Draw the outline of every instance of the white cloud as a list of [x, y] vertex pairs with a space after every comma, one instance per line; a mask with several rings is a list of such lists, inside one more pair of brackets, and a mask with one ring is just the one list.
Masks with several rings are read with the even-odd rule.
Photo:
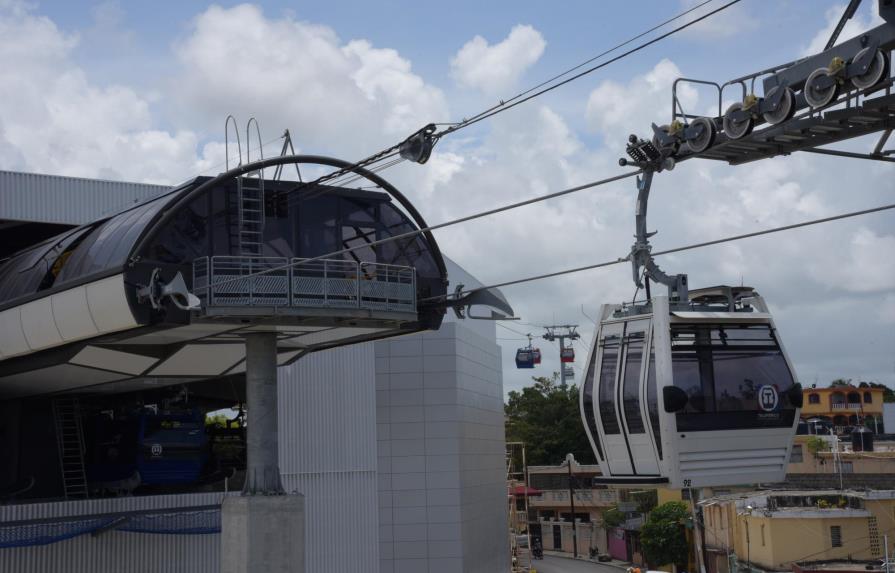
[[[846, 3], [831, 6], [825, 13], [826, 26], [817, 33], [803, 50], [801, 55], [806, 56], [821, 52], [832, 34], [845, 9]], [[877, 2], [872, 2], [872, 12], [858, 12], [846, 23], [837, 40], [838, 43], [856, 36], [869, 29], [884, 23], [877, 10]]]
[[0, 153], [0, 166], [60, 174], [132, 179], [146, 181], [172, 182], [190, 175], [194, 162], [195, 136], [187, 131], [171, 134], [153, 129], [148, 102], [129, 88], [117, 85], [97, 86], [89, 81], [84, 71], [71, 62], [71, 52], [79, 42], [78, 36], [64, 33], [49, 19], [35, 14], [24, 4], [8, 4], [0, 9], [0, 109], [4, 110], [3, 123], [6, 145], [15, 149], [14, 153]]
[[176, 86], [184, 111], [194, 122], [200, 120], [209, 130], [218, 130], [221, 119], [232, 113], [244, 121], [251, 116], [257, 117], [268, 135], [289, 126], [297, 143], [307, 149], [323, 149], [352, 159], [393, 143], [431, 121], [444, 121], [448, 114], [446, 102], [440, 90], [426, 83], [411, 71], [411, 64], [394, 50], [375, 48], [366, 40], [356, 40], [343, 44], [331, 28], [299, 21], [289, 16], [277, 19], [268, 18], [257, 6], [245, 4], [227, 9], [213, 5], [196, 18], [188, 36], [176, 46], [176, 53], [183, 67]]
[[[608, 145], [616, 149], [623, 148], [629, 134], [633, 133], [648, 136], [651, 121], [661, 125], [669, 123], [671, 116], [670, 97], [672, 82], [683, 75], [677, 65], [668, 59], [663, 59], [644, 75], [634, 77], [626, 86], [610, 80], [601, 82], [590, 94], [587, 102], [586, 117], [590, 129], [603, 135]], [[685, 111], [695, 109], [698, 104], [698, 95], [695, 89], [685, 84], [680, 84], [678, 92], [678, 97]]]
[[462, 47], [451, 60], [451, 75], [460, 85], [480, 90], [489, 95], [504, 94], [514, 87], [523, 73], [540, 58], [544, 51], [546, 43], [539, 31], [528, 25], [516, 25], [507, 37], [499, 43], [491, 45], [482, 36], [476, 36]]
[[885, 324], [895, 324], [895, 293], [890, 293], [885, 296], [881, 305], [879, 320]]
[[851, 234], [850, 238], [839, 250], [838, 264], [830, 265], [821, 259], [820, 264], [816, 262], [812, 265], [813, 273], [819, 282], [828, 282], [854, 293], [889, 291], [895, 287], [895, 267], [892, 263], [891, 255], [895, 252], [895, 235], [880, 235], [862, 226]]
[[[753, 16], [748, 6], [742, 3], [731, 6], [714, 14], [684, 30], [683, 34], [692, 39], [708, 42], [730, 39], [738, 35], [744, 35], [752, 32], [761, 26], [759, 20]], [[693, 20], [719, 7], [719, 5], [711, 4], [695, 11], [675, 24], [676, 26]], [[688, 9], [692, 8], [703, 0], [682, 0], [681, 9]]]

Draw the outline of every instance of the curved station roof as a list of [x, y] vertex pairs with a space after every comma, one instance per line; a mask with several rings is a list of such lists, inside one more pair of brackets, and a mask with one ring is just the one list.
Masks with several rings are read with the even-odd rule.
[[[244, 373], [244, 334], [254, 330], [277, 330], [279, 364], [287, 364], [309, 351], [439, 327], [445, 310], [424, 300], [446, 294], [447, 279], [444, 260], [431, 234], [426, 233], [371, 246], [371, 242], [418, 230], [426, 225], [414, 208], [394, 187], [372, 173], [356, 170], [376, 191], [263, 179], [262, 171], [243, 166], [215, 178], [198, 177], [162, 195], [108, 217], [75, 228], [18, 252], [0, 263], [0, 396], [9, 397], [68, 391], [96, 386], [95, 391], [127, 391], [148, 384], [160, 385]], [[268, 160], [263, 164], [312, 163], [341, 168], [347, 164], [331, 158], [298, 156]]]

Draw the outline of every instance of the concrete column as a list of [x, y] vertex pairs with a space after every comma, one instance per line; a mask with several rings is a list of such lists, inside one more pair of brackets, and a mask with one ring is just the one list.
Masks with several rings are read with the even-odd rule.
[[285, 495], [281, 484], [278, 460], [277, 375], [276, 333], [260, 332], [246, 335], [246, 393], [248, 412], [247, 439], [247, 473], [243, 495], [239, 497], [226, 497], [222, 505], [221, 566], [222, 573], [303, 573], [305, 540], [304, 499], [301, 495]]
[[283, 493], [278, 462], [277, 375], [276, 332], [260, 332], [246, 335], [246, 390], [248, 417], [247, 434], [247, 473], [243, 492], [250, 495], [257, 494], [274, 494]]

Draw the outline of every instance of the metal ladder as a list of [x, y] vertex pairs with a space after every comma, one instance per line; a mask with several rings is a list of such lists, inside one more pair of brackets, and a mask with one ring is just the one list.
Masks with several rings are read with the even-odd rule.
[[82, 499], [88, 496], [84, 457], [85, 446], [79, 400], [75, 397], [61, 397], [53, 400], [52, 404], [63, 485], [65, 499]]
[[[245, 174], [236, 178], [236, 198], [237, 216], [235, 233], [231, 226], [231, 248], [235, 234], [236, 246], [240, 256], [263, 256], [263, 236], [265, 217], [264, 171], [260, 169]], [[229, 172], [229, 127], [232, 121], [236, 138], [238, 156], [238, 166], [243, 165], [241, 141], [235, 118], [231, 115], [225, 119], [225, 154], [226, 168]], [[259, 124], [255, 118], [250, 118], [246, 126], [246, 163], [251, 163], [251, 124], [255, 124], [260, 156], [263, 161], [263, 143], [261, 139]]]
[[263, 252], [263, 234], [265, 219], [264, 208], [264, 183], [263, 174], [258, 170], [237, 179], [238, 233], [238, 246], [240, 254], [244, 256], [261, 256]]

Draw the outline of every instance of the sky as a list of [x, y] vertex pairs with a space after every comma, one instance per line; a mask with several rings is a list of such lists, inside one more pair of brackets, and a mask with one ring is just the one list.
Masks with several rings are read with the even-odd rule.
[[[449, 122], [468, 117], [585, 60], [696, 4], [694, 0], [569, 1], [564, 3], [455, 1], [448, 5], [409, 1], [216, 3], [190, 2], [31, 2], [0, 0], [0, 169], [173, 184], [223, 170], [225, 117], [232, 113], [242, 127], [250, 117], [258, 118], [267, 156], [278, 152], [283, 129], [290, 129], [298, 151], [356, 160], [393, 144], [429, 122]], [[823, 46], [846, 1], [745, 0], [725, 11], [614, 64], [441, 141], [427, 165], [402, 164], [381, 173], [407, 195], [430, 224], [621, 173], [617, 163], [629, 133], [648, 134], [650, 122], [668, 123], [671, 83], [680, 76], [722, 81], [807, 55]], [[689, 273], [691, 288], [727, 284], [754, 286], [768, 301], [801, 383], [825, 385], [835, 378], [895, 383], [895, 218], [890, 212], [658, 258], [664, 271]], [[649, 225], [655, 250], [891, 203], [895, 168], [889, 164], [798, 154], [735, 167], [695, 159], [656, 177], [651, 198]], [[635, 182], [626, 180], [436, 232], [442, 250], [486, 284], [624, 257], [633, 243]], [[509, 392], [559, 368], [558, 348], [541, 340], [544, 359], [538, 370], [515, 370], [514, 349], [526, 343], [519, 333], [543, 334], [542, 324], [580, 324], [575, 377], [579, 378], [601, 303], [630, 300], [634, 292], [629, 265], [617, 266], [503, 289], [521, 319], [496, 329], [504, 352], [504, 387]], [[680, 92], [686, 109], [717, 116], [717, 95], [691, 87]], [[879, 22], [875, 1], [867, 1], [841, 36], [846, 39]], [[869, 150], [875, 141], [863, 139], [839, 145], [842, 149]], [[715, 0], [695, 15], [723, 4]]]

